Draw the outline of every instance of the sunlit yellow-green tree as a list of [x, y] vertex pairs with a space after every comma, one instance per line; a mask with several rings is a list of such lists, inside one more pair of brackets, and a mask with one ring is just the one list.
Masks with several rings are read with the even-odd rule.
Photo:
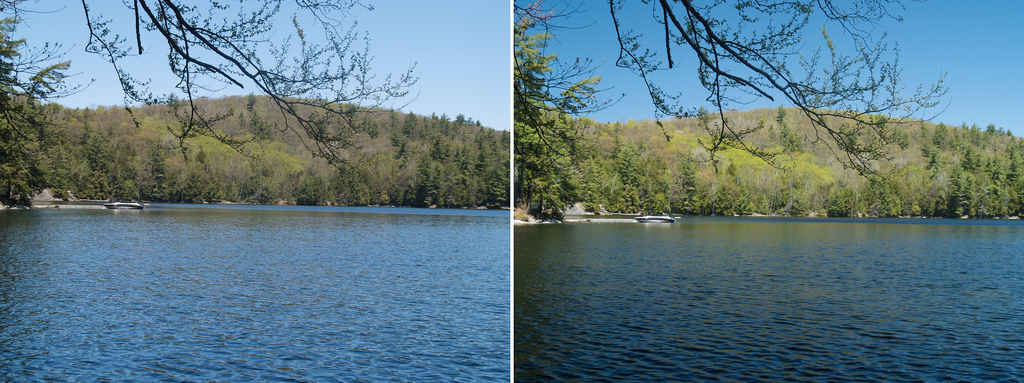
[[[653, 81], [653, 73], [664, 71], [699, 80], [706, 91], [710, 112], [715, 119], [706, 129], [709, 137], [700, 142], [712, 154], [737, 146], [769, 160], [783, 151], [759, 145], [750, 138], [757, 130], [726, 118], [726, 111], [759, 99], [783, 102], [795, 107], [813, 126], [815, 143], [826, 146], [842, 164], [865, 174], [878, 173], [898, 148], [902, 132], [896, 125], [937, 104], [946, 89], [940, 79], [930, 87], [916, 87], [905, 93], [898, 49], [889, 47], [884, 32], [884, 23], [900, 21], [901, 0], [818, 1], [814, 0], [759, 1], [733, 0], [708, 1], [684, 0], [624, 1], [612, 0], [608, 2], [620, 48], [617, 65], [632, 70], [646, 84], [658, 116], [670, 117], [695, 114], [696, 106], [678, 104], [684, 81], [674, 81], [664, 75]], [[784, 148], [792, 151], [791, 140]]]

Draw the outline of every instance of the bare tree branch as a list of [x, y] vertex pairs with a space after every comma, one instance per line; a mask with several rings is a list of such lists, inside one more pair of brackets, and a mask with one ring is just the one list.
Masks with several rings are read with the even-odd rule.
[[[168, 68], [179, 80], [177, 88], [188, 102], [182, 105], [169, 95], [157, 97], [149, 93], [149, 84], [135, 79], [119, 65], [130, 55], [127, 40], [113, 31], [114, 23], [91, 15], [88, 0], [82, 0], [90, 33], [89, 51], [101, 54], [112, 64], [122, 84], [127, 103], [174, 103], [181, 116], [181, 125], [174, 132], [181, 142], [197, 134], [211, 136], [237, 147], [245, 140], [219, 132], [215, 122], [224, 116], [209, 116], [192, 101], [208, 92], [220, 90], [209, 85], [209, 80], [240, 89], [252, 86], [269, 97], [286, 118], [285, 129], [295, 132], [315, 154], [336, 165], [352, 165], [360, 159], [357, 135], [362, 129], [361, 119], [354, 116], [382, 108], [407, 95], [410, 87], [415, 84], [414, 67], [394, 78], [390, 74], [378, 82], [371, 70], [368, 40], [354, 30], [354, 22], [344, 33], [338, 30], [344, 26], [342, 22], [354, 7], [373, 9], [357, 0], [340, 0], [322, 1], [296, 0], [294, 4], [297, 14], [292, 18], [294, 29], [288, 34], [282, 19], [283, 0], [238, 3], [210, 2], [204, 10], [198, 5], [177, 0], [135, 0], [125, 4], [135, 12], [134, 46], [141, 55], [143, 30], [154, 32], [164, 40], [169, 51]], [[322, 43], [313, 43], [294, 17], [311, 17], [324, 30]]]
[[[610, 10], [620, 45], [618, 65], [633, 70], [646, 84], [659, 117], [686, 115], [683, 107], [670, 101], [678, 98], [651, 83], [649, 76], [652, 72], [677, 67], [671, 59], [673, 45], [689, 48], [698, 62], [698, 76], [709, 93], [707, 101], [715, 107], [718, 120], [714, 127], [707, 125], [712, 139], [703, 143], [712, 155], [723, 148], [739, 147], [770, 162], [777, 151], [752, 146], [743, 139], [756, 130], [733, 127], [723, 113], [732, 105], [750, 102], [727, 95], [731, 91], [773, 101], [778, 97], [799, 108], [812, 123], [818, 134], [816, 140], [829, 148], [844, 165], [865, 174], [878, 173], [880, 161], [889, 160], [899, 137], [893, 126], [907, 121], [922, 110], [935, 106], [946, 91], [941, 77], [935, 85], [926, 89], [919, 87], [909, 95], [903, 95], [904, 88], [900, 81], [902, 69], [898, 64], [899, 50], [889, 48], [883, 35], [876, 32], [884, 19], [901, 20], [890, 8], [903, 8], [899, 0], [866, 0], [838, 3], [831, 0], [775, 1], [720, 1], [701, 6], [691, 0], [644, 2], [653, 6], [662, 19], [653, 21], [666, 27], [664, 48], [670, 61], [666, 69], [654, 58], [658, 50], [656, 43], [648, 49], [643, 36], [623, 27], [619, 15], [626, 3], [616, 0], [609, 0]], [[808, 57], [798, 53], [805, 45], [806, 27], [816, 11], [827, 21], [821, 32], [827, 55], [823, 60], [821, 47]], [[840, 47], [827, 33], [828, 21], [837, 24], [849, 39], [851, 45]], [[793, 72], [794, 67], [802, 68], [802, 74]]]

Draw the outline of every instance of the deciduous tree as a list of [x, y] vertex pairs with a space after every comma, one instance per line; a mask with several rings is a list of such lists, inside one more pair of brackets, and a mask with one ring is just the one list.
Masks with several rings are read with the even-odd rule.
[[[816, 136], [811, 139], [828, 147], [845, 166], [870, 174], [880, 171], [879, 161], [890, 160], [895, 147], [904, 139], [894, 125], [903, 122], [923, 109], [934, 106], [945, 91], [941, 78], [931, 87], [919, 87], [905, 95], [898, 49], [890, 48], [880, 27], [885, 21], [901, 19], [898, 12], [904, 9], [900, 0], [859, 0], [844, 2], [826, 0], [762, 1], [721, 0], [717, 1], [665, 0], [626, 1], [608, 0], [620, 47], [617, 65], [632, 70], [645, 82], [659, 116], [681, 116], [694, 113], [692, 107], [677, 103], [679, 90], [674, 82], [655, 83], [651, 78], [652, 72], [666, 70], [696, 70], [694, 74], [708, 92], [707, 101], [714, 106], [717, 122], [709, 126], [710, 138], [701, 142], [713, 154], [730, 147], [739, 147], [768, 160], [779, 153], [771, 148], [758, 147], [746, 138], [755, 131], [735, 125], [725, 115], [725, 110], [760, 99], [783, 101], [798, 108], [814, 124]], [[649, 14], [647, 21], [627, 21], [623, 14]], [[817, 28], [819, 45], [810, 41]], [[659, 32], [645, 34], [637, 31], [649, 31], [655, 26]], [[804, 49], [815, 45], [819, 47], [811, 52]], [[833, 35], [845, 37], [838, 41]]]
[[[395, 100], [404, 96], [415, 82], [412, 68], [405, 72], [380, 78], [371, 70], [372, 58], [367, 37], [358, 31], [352, 19], [358, 10], [373, 8], [359, 0], [290, 1], [278, 0], [241, 1], [125, 0], [122, 4], [135, 15], [131, 18], [113, 18], [93, 10], [98, 1], [82, 0], [83, 22], [88, 24], [90, 36], [85, 50], [103, 56], [115, 69], [125, 95], [126, 105], [164, 103], [172, 104], [180, 122], [173, 130], [182, 148], [186, 139], [202, 135], [213, 137], [239, 147], [244, 140], [225, 133], [217, 126], [229, 112], [204, 109], [196, 100], [225, 88], [247, 89], [268, 96], [277, 112], [286, 117], [281, 129], [293, 131], [302, 137], [313, 152], [334, 164], [351, 164], [359, 161], [360, 134], [365, 114], [377, 107], [394, 107]], [[131, 73], [123, 63], [132, 56], [143, 54], [146, 45], [166, 48], [168, 60], [167, 72], [178, 79], [176, 93], [169, 89], [152, 89], [147, 78], [153, 73]], [[0, 1], [0, 13], [22, 13], [30, 4], [17, 0]]]

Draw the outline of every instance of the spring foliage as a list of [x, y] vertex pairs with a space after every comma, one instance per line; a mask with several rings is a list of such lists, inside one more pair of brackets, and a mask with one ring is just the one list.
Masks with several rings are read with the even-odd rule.
[[174, 202], [294, 203], [304, 205], [374, 205], [458, 207], [508, 207], [509, 132], [488, 129], [460, 114], [454, 120], [444, 115], [427, 117], [392, 111], [378, 110], [365, 114], [360, 122], [358, 161], [352, 161], [351, 166], [336, 167], [307, 150], [302, 136], [288, 132], [269, 97], [249, 95], [198, 101], [205, 110], [227, 117], [218, 122], [220, 129], [246, 143], [236, 150], [217, 139], [200, 135], [180, 143], [173, 130], [179, 122], [168, 105], [135, 108], [131, 114], [122, 108], [61, 109], [56, 113], [63, 126], [57, 127], [44, 147], [41, 171], [43, 182], [37, 186], [51, 188], [60, 196], [70, 191], [72, 197], [95, 199], [127, 199]]
[[665, 140], [663, 128], [648, 120], [611, 124], [589, 123], [585, 136], [589, 151], [574, 182], [581, 185], [581, 200], [588, 210], [630, 213], [643, 211], [703, 215], [726, 215], [857, 216], [1006, 217], [1019, 216], [1024, 210], [1024, 142], [1003, 129], [990, 125], [983, 129], [975, 125], [950, 126], [921, 121], [891, 126], [900, 144], [891, 161], [875, 161], [869, 165], [889, 176], [865, 175], [844, 165], [825, 147], [809, 144], [814, 138], [814, 126], [797, 109], [779, 108], [726, 113], [726, 117], [736, 126], [763, 127], [749, 139], [757, 144], [781, 152], [772, 165], [739, 148], [729, 148], [712, 157], [699, 141], [706, 138], [708, 119], [688, 118], [663, 122], [672, 138]]

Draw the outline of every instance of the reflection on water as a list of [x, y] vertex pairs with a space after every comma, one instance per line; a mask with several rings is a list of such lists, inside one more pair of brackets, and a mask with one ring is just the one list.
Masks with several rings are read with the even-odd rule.
[[181, 207], [172, 205], [138, 211], [60, 210], [0, 212], [0, 376], [0, 380], [87, 381], [101, 379], [149, 381], [343, 380], [500, 380], [509, 378], [508, 213], [407, 214], [323, 209]]
[[753, 219], [692, 218], [669, 225], [615, 224], [574, 224], [515, 227], [515, 244], [515, 373], [518, 381], [601, 379], [639, 381], [748, 380], [1003, 380], [1024, 378], [1019, 356], [1024, 352], [1024, 282], [1022, 224], [1006, 221], [957, 221]]

